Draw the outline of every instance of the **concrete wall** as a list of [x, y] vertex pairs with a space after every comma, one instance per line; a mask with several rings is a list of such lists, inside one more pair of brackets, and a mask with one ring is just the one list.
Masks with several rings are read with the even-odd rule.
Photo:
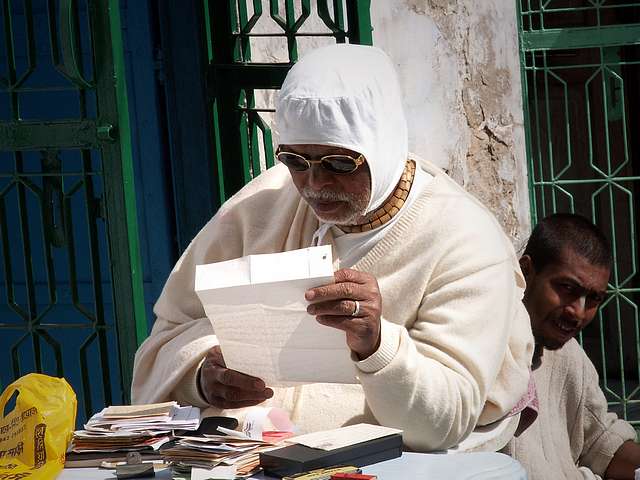
[[410, 147], [417, 153], [434, 161], [447, 170], [461, 184], [492, 210], [517, 245], [529, 234], [530, 222], [525, 151], [515, 4], [514, 0], [407, 0], [377, 1], [372, 1], [372, 23], [374, 27], [374, 44], [387, 52], [396, 62], [406, 98], [406, 109], [410, 124]]
[[[405, 98], [405, 107], [409, 123], [410, 147], [412, 151], [436, 163], [492, 210], [518, 248], [528, 234], [530, 226], [518, 49], [515, 0], [372, 0], [371, 14], [374, 31], [374, 44], [387, 52], [397, 66]], [[252, 45], [253, 61], [287, 61], [286, 42], [271, 39]], [[332, 40], [315, 38], [305, 38], [298, 47], [301, 55], [307, 50]], [[302, 29], [316, 32], [325, 26], [313, 14]], [[272, 22], [264, 17], [253, 31], [274, 31]], [[272, 104], [272, 94], [265, 92], [265, 104]]]

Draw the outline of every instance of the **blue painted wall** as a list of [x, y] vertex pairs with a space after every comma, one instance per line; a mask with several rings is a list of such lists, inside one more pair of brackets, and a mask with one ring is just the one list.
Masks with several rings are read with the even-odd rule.
[[163, 56], [161, 48], [156, 0], [121, 0], [122, 27], [125, 55], [127, 83], [137, 197], [140, 243], [144, 275], [145, 298], [147, 305], [147, 319], [150, 327], [153, 321], [152, 307], [160, 293], [166, 279], [178, 257], [178, 248], [175, 223], [175, 210], [173, 197], [171, 156], [169, 146], [170, 142], [165, 105], [166, 92]]
[[[13, 381], [15, 377], [35, 370], [33, 339], [24, 329], [20, 311], [28, 304], [25, 283], [28, 266], [32, 266], [35, 280], [36, 309], [43, 323], [77, 325], [73, 328], [49, 328], [38, 336], [42, 351], [43, 373], [58, 374], [56, 352], [60, 350], [63, 373], [78, 395], [78, 424], [82, 425], [88, 413], [99, 409], [106, 403], [120, 403], [123, 397], [119, 370], [106, 230], [100, 224], [97, 229], [100, 284], [105, 295], [98, 303], [92, 285], [93, 272], [87, 259], [91, 254], [86, 216], [88, 205], [82, 188], [74, 194], [74, 186], [82, 176], [65, 175], [62, 189], [68, 197], [76, 240], [72, 253], [65, 247], [52, 248], [53, 268], [47, 268], [45, 252], [49, 247], [42, 230], [42, 204], [39, 192], [45, 187], [42, 175], [33, 176], [33, 189], [25, 189], [25, 201], [21, 207], [19, 190], [12, 178], [16, 163], [12, 153], [0, 152], [0, 193], [6, 212], [8, 255], [0, 255], [2, 272], [10, 264], [13, 275], [13, 290], [7, 287], [5, 276], [0, 274], [0, 344], [0, 390]], [[121, 0], [121, 12], [132, 135], [139, 227], [148, 323], [153, 324], [152, 308], [178, 255], [171, 160], [166, 109], [166, 95], [161, 60], [159, 23], [156, 0]], [[69, 87], [68, 83], [53, 67], [50, 54], [45, 0], [33, 1], [38, 65], [25, 86], [35, 90], [23, 94], [22, 118], [36, 120], [78, 118], [77, 94], [71, 90], [37, 91], [38, 85]], [[18, 68], [25, 69], [27, 64], [23, 2], [15, 0], [12, 4]], [[87, 76], [91, 75], [91, 63], [87, 41], [86, 3], [79, 1], [81, 12], [81, 36], [84, 40], [82, 57]], [[63, 172], [81, 172], [82, 164], [78, 151], [60, 151]], [[107, 324], [106, 343], [100, 344], [90, 324], [90, 316], [103, 315]], [[26, 152], [23, 161], [24, 170], [41, 173], [41, 152]], [[83, 393], [80, 364], [83, 353], [91, 380], [89, 399]], [[0, 123], [10, 120], [8, 95], [0, 90]], [[70, 283], [70, 256], [75, 260], [79, 288], [76, 301]], [[7, 76], [5, 45], [0, 43], [0, 78]], [[26, 216], [30, 234], [25, 248], [25, 237], [19, 221], [21, 208]], [[98, 172], [101, 167], [99, 151], [91, 151], [91, 167]], [[97, 174], [92, 184], [98, 197], [104, 188]], [[11, 355], [19, 357], [20, 370], [16, 372], [12, 366]], [[49, 281], [56, 283], [55, 299], [47, 287]], [[95, 109], [90, 104], [87, 117], [95, 117]], [[110, 389], [104, 392], [101, 385], [106, 377]], [[107, 364], [100, 363], [101, 348]], [[5, 38], [3, 30], [0, 34], [1, 43]]]

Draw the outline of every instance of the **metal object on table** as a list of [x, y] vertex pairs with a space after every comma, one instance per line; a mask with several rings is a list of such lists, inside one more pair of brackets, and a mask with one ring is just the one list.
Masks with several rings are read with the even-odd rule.
[[153, 463], [142, 463], [142, 455], [138, 452], [128, 452], [126, 459], [127, 463], [124, 465], [120, 465], [116, 466], [116, 476], [118, 479], [141, 478], [146, 478], [155, 477], [155, 472]]

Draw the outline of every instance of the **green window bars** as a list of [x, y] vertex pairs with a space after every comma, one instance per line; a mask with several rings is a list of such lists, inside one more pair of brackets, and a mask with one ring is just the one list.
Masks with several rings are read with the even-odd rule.
[[221, 203], [263, 170], [273, 165], [274, 160], [272, 135], [268, 120], [273, 114], [272, 98], [275, 91], [279, 89], [289, 68], [297, 60], [300, 49], [320, 41], [371, 44], [370, 0], [317, 0], [312, 7], [312, 0], [205, 0], [204, 5], [209, 61], [207, 77], [209, 107], [212, 115], [212, 142], [214, 147], [216, 176]]
[[609, 295], [598, 317], [582, 334], [580, 340], [600, 373], [603, 389], [613, 409], [636, 425], [640, 424], [640, 402], [639, 377], [640, 339], [638, 311], [640, 300], [640, 276], [638, 272], [638, 248], [637, 225], [640, 208], [640, 101], [640, 2], [613, 0], [517, 0], [518, 6], [526, 138], [532, 218], [533, 222], [553, 212], [576, 212], [590, 218], [604, 230], [612, 241], [615, 260], [609, 287]]

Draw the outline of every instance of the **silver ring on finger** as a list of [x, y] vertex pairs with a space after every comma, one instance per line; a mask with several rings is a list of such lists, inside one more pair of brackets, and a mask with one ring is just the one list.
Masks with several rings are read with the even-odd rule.
[[354, 309], [351, 315], [353, 317], [359, 316], [358, 315], [360, 311], [360, 304], [358, 300], [354, 300]]

